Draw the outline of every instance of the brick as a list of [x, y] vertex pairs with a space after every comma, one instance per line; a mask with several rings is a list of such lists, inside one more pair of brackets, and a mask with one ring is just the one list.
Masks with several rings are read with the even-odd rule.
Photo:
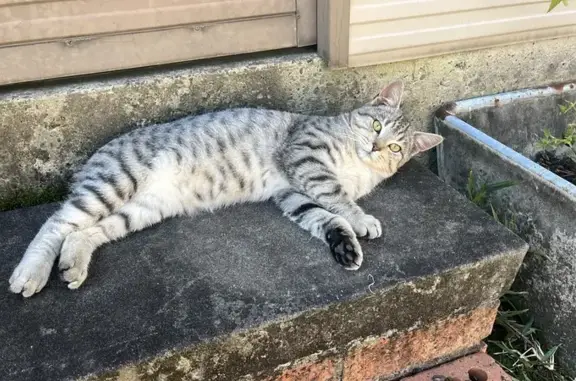
[[320, 361], [302, 364], [283, 370], [279, 375], [267, 378], [266, 381], [340, 381], [339, 373], [337, 368], [338, 360], [334, 359], [325, 359]]
[[480, 349], [482, 339], [489, 335], [496, 315], [497, 307], [480, 307], [466, 314], [442, 320], [431, 325], [409, 331], [396, 336], [368, 339], [353, 346], [349, 350], [344, 362], [343, 381], [369, 381], [397, 377], [408, 373], [417, 368], [427, 368], [449, 358], [453, 358], [475, 349]]
[[441, 380], [448, 378], [454, 381], [460, 380], [465, 381], [473, 378], [478, 381], [512, 381], [511, 377], [507, 375], [491, 356], [485, 353], [481, 352], [460, 358], [427, 371], [419, 373], [413, 376], [402, 378], [401, 381], [420, 381]]

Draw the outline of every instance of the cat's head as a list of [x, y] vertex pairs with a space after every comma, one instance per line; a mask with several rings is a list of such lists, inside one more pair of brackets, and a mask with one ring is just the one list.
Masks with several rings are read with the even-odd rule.
[[435, 147], [443, 141], [443, 137], [436, 134], [414, 131], [408, 122], [404, 121], [400, 107], [404, 87], [402, 81], [395, 81], [385, 87], [367, 104], [353, 111], [351, 117], [352, 136], [355, 141], [357, 154], [366, 165], [385, 176], [391, 176], [403, 165], [414, 156]]

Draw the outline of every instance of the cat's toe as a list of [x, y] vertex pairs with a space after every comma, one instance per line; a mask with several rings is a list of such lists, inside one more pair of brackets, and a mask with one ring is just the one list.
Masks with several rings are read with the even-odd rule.
[[82, 268], [74, 267], [69, 269], [62, 272], [61, 276], [64, 281], [68, 282], [68, 289], [75, 289], [79, 288], [86, 279], [88, 274], [87, 268]]
[[356, 222], [352, 224], [355, 232], [358, 237], [365, 239], [373, 239], [381, 237], [383, 233], [382, 223], [376, 218], [370, 215], [366, 215], [361, 216]]
[[360, 245], [355, 237], [351, 234], [347, 233], [344, 229], [338, 228], [329, 231], [326, 235], [326, 239], [330, 247], [334, 259], [346, 269], [349, 270], [356, 270], [360, 268], [363, 260], [363, 254]]
[[44, 259], [37, 259], [27, 260], [25, 259], [17, 266], [9, 280], [10, 287], [10, 291], [14, 293], [20, 293], [25, 297], [29, 297], [38, 292], [45, 286], [49, 278], [52, 264]]
[[68, 283], [68, 288], [72, 289], [76, 289], [81, 286], [88, 276], [88, 268], [92, 253], [94, 249], [92, 245], [85, 238], [80, 232], [76, 232], [69, 235], [63, 243], [59, 263], [59, 269], [61, 272], [61, 278]]

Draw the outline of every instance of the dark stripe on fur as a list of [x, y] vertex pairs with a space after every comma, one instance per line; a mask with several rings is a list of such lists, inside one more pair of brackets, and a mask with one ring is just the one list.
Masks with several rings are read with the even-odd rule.
[[178, 148], [174, 148], [173, 151], [176, 156], [178, 166], [179, 165], [181, 165], [183, 158], [183, 157]]
[[130, 172], [130, 170], [123, 157], [121, 155], [118, 160], [119, 160], [120, 166], [121, 171], [127, 176], [131, 183], [133, 190], [134, 193], [136, 193], [138, 188], [138, 184], [137, 180], [134, 175]]
[[74, 207], [88, 215], [93, 216], [94, 216], [88, 208], [82, 199], [78, 198], [71, 200], [71, 202], [70, 202]]
[[84, 184], [82, 187], [86, 190], [90, 192], [98, 199], [100, 203], [104, 205], [110, 214], [114, 209], [114, 207], [112, 203], [108, 200], [106, 198], [102, 192], [94, 186], [88, 184]]
[[100, 168], [106, 168], [110, 165], [109, 164], [101, 161], [92, 161], [88, 163], [87, 167], [93, 168], [91, 167]]
[[277, 203], [281, 204], [285, 202], [288, 198], [295, 194], [297, 194], [297, 192], [293, 190], [285, 190], [275, 195], [274, 197]]
[[54, 221], [54, 223], [60, 224], [69, 225], [75, 228], [75, 229], [79, 229], [79, 225], [73, 222], [70, 222], [60, 218], [55, 218]]
[[303, 141], [296, 144], [295, 143], [295, 148], [298, 147], [305, 147], [310, 149], [311, 150], [321, 150], [330, 151], [330, 150], [329, 146], [325, 143], [321, 143], [308, 141]]
[[126, 196], [123, 191], [118, 181], [112, 174], [108, 174], [98, 173], [97, 175], [101, 182], [105, 183], [111, 186], [115, 194], [120, 200], [124, 201]]
[[325, 197], [332, 197], [341, 195], [342, 191], [341, 185], [337, 184], [332, 191], [324, 192], [315, 195], [315, 198], [318, 199]]
[[289, 214], [293, 217], [297, 218], [299, 217], [308, 211], [312, 209], [321, 208], [319, 205], [312, 203], [306, 203], [301, 205], [296, 209]]
[[242, 155], [243, 161], [246, 167], [246, 169], [250, 170], [252, 165], [251, 163], [251, 159], [250, 154], [245, 151], [242, 151]]
[[297, 160], [290, 165], [295, 168], [296, 168], [301, 166], [305, 164], [319, 164], [324, 166], [325, 164], [320, 160], [316, 158], [311, 156], [308, 156]]
[[147, 159], [137, 146], [136, 145], [133, 149], [133, 151], [136, 157], [136, 159], [140, 164], [149, 168], [151, 168], [151, 165], [150, 160]]
[[320, 182], [335, 181], [335, 179], [333, 176], [327, 175], [315, 175], [317, 176], [312, 176], [308, 178], [305, 179], [306, 182]]
[[130, 218], [128, 214], [124, 212], [118, 212], [117, 215], [123, 220], [125, 229], [126, 229], [129, 233], [131, 224], [130, 222]]

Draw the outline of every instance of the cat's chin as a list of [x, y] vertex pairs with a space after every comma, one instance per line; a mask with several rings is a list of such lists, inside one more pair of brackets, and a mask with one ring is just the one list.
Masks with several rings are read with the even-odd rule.
[[370, 156], [366, 156], [368, 157], [362, 158], [362, 162], [372, 171], [377, 173], [383, 177], [386, 178], [393, 176], [396, 172], [397, 171], [391, 172], [387, 169], [389, 168], [383, 168], [382, 166], [378, 165], [378, 163], [371, 159]]

